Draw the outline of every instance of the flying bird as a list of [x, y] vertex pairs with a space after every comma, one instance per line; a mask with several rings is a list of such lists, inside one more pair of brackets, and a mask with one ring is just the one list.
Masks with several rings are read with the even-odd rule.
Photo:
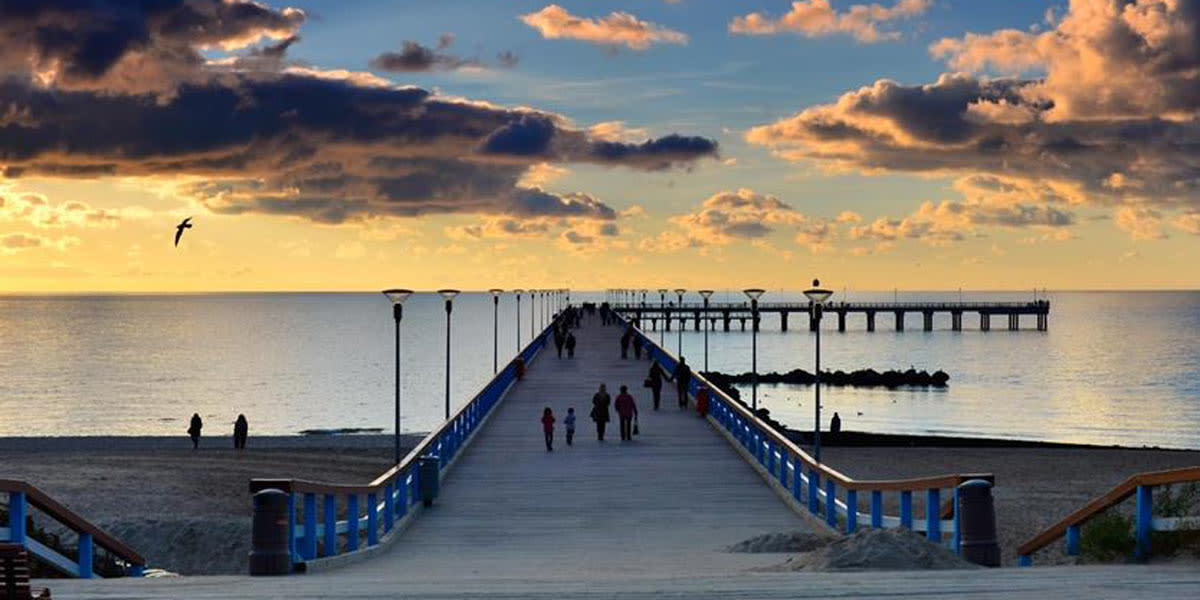
[[177, 247], [185, 229], [189, 229], [193, 227], [190, 221], [192, 217], [188, 217], [183, 220], [176, 228], [177, 230], [174, 239], [174, 245]]

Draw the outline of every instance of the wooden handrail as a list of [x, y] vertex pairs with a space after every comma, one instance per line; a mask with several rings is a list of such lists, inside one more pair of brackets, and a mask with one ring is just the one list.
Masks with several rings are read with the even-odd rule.
[[105, 549], [122, 560], [132, 565], [145, 565], [145, 559], [131, 548], [61, 504], [33, 485], [21, 480], [0, 479], [0, 492], [17, 492], [25, 494], [27, 502], [55, 519], [76, 533], [88, 533], [92, 535], [93, 543]]
[[[249, 481], [249, 490], [251, 494], [266, 489], [276, 489], [291, 493], [342, 494], [366, 494], [380, 492], [390, 483], [409, 471], [417, 462], [437, 441], [440, 436], [479, 399], [498, 378], [499, 374], [490, 380], [466, 403], [456, 411], [436, 429], [427, 434], [398, 464], [391, 467], [367, 484], [351, 484], [313, 481], [300, 479], [288, 479], [254, 478]], [[551, 330], [549, 325], [535, 337], [501, 370], [501, 374], [506, 374], [509, 369], [515, 369], [516, 358], [524, 358], [542, 338]]]
[[[994, 475], [990, 473], [949, 474], [928, 477], [904, 479], [856, 480], [822, 463], [818, 463], [814, 458], [769, 424], [763, 421], [749, 409], [703, 377], [700, 373], [693, 372], [692, 379], [710, 390], [711, 394], [720, 396], [732, 409], [746, 419], [756, 424], [759, 430], [769, 439], [780, 446], [786, 452], [800, 459], [808, 468], [817, 470], [821, 476], [831, 479], [846, 489], [855, 490], [898, 491], [940, 488], [952, 488], [970, 479], [982, 479], [994, 483]], [[636, 333], [642, 337], [644, 342], [658, 351], [678, 362], [678, 358], [657, 344], [639, 328], [634, 328]]]
[[1200, 466], [1139, 473], [1128, 478], [1107, 492], [1099, 496], [1039, 533], [1018, 548], [1018, 555], [1025, 556], [1038, 551], [1065, 534], [1069, 527], [1082, 524], [1101, 512], [1123, 501], [1135, 493], [1139, 486], [1155, 486], [1200, 481]]

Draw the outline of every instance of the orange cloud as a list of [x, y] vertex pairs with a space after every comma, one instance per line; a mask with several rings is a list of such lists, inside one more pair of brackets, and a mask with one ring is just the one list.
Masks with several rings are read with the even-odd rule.
[[625, 46], [634, 50], [645, 50], [655, 43], [688, 44], [688, 38], [686, 34], [644, 21], [629, 13], [617, 11], [604, 17], [592, 19], [573, 15], [559, 5], [551, 4], [539, 11], [519, 16], [520, 20], [537, 30], [546, 39], [572, 39], [612, 46]]
[[898, 39], [901, 34], [893, 31], [880, 31], [878, 25], [891, 21], [915, 17], [925, 13], [932, 4], [932, 0], [900, 0], [890, 7], [876, 3], [852, 5], [847, 12], [839, 13], [833, 8], [828, 0], [800, 0], [792, 3], [791, 10], [777, 19], [773, 19], [762, 13], [756, 12], [737, 17], [729, 24], [729, 32], [752, 35], [764, 35], [790, 32], [802, 34], [808, 37], [819, 37], [837, 34], [847, 34], [864, 43], [870, 43]]

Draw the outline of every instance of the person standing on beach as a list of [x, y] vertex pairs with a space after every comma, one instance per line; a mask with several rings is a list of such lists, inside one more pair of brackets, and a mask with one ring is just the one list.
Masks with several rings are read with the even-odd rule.
[[201, 417], [195, 412], [191, 418], [189, 427], [187, 431], [193, 444], [193, 450], [198, 449], [203, 424]]
[[553, 436], [555, 419], [551, 407], [545, 407], [541, 421], [543, 428], [545, 439], [546, 450], [549, 452], [553, 452]]
[[653, 410], [659, 410], [661, 399], [661, 392], [665, 373], [657, 361], [653, 361], [650, 368], [646, 382], [646, 387], [650, 388], [652, 392], [653, 404]]
[[829, 429], [830, 433], [835, 434], [839, 433], [841, 429], [841, 419], [836, 410], [831, 420]]
[[233, 437], [234, 448], [240, 450], [245, 449], [248, 433], [248, 422], [244, 414], [239, 414], [235, 422]]
[[628, 392], [627, 386], [623, 385], [620, 388], [620, 392], [615, 401], [615, 408], [619, 416], [620, 435], [622, 441], [632, 441], [632, 434], [633, 422], [637, 415], [637, 407], [633, 398]]
[[611, 399], [604, 384], [600, 384], [598, 392], [593, 397], [592, 402], [593, 406], [590, 415], [596, 425], [598, 441], [604, 442], [604, 436], [607, 423], [610, 419], [609, 407], [611, 403]]
[[685, 358], [681, 356], [672, 376], [677, 388], [679, 408], [686, 410], [688, 402], [688, 393], [690, 384], [691, 374], [690, 368], [687, 364]]
[[575, 432], [576, 418], [574, 408], [569, 407], [567, 415], [564, 419], [564, 423], [566, 434], [566, 442], [568, 446], [573, 446], [573, 439]]

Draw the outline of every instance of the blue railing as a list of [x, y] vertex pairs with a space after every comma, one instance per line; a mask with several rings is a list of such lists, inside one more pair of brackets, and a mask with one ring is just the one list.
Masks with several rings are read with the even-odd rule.
[[[139, 554], [109, 534], [68, 509], [31, 484], [16, 480], [0, 480], [0, 492], [8, 496], [8, 526], [0, 528], [0, 541], [19, 545], [25, 548], [32, 556], [68, 577], [89, 578], [102, 576], [95, 569], [96, 547], [110, 554], [124, 576], [142, 576], [146, 562]], [[30, 509], [34, 509], [57, 524], [76, 533], [76, 558], [71, 558], [31, 536], [28, 528]]]
[[[992, 474], [956, 474], [913, 479], [889, 480], [855, 480], [815, 460], [789, 439], [697, 373], [693, 373], [688, 392], [695, 398], [704, 391], [708, 396], [708, 418], [747, 459], [760, 467], [762, 476], [781, 493], [786, 494], [794, 505], [823, 520], [832, 529], [852, 533], [862, 524], [875, 528], [903, 528], [924, 533], [931, 541], [947, 544], [957, 552], [961, 543], [957, 506], [957, 489], [962, 482], [978, 479], [995, 482]], [[635, 328], [636, 333], [653, 358], [670, 374], [677, 365], [677, 357], [661, 347], [643, 332]], [[919, 520], [915, 520], [914, 493], [924, 494], [924, 507]], [[894, 495], [899, 508], [895, 514], [888, 514], [885, 508], [886, 494]], [[953, 501], [943, 507], [943, 498], [949, 498]], [[865, 501], [867, 510], [861, 510]]]
[[439, 479], [443, 478], [478, 430], [518, 378], [518, 370], [529, 364], [544, 346], [551, 330], [547, 327], [465, 405], [419, 443], [400, 463], [365, 485], [324, 483], [295, 479], [252, 479], [249, 486], [252, 494], [265, 489], [279, 489], [288, 495], [288, 540], [294, 566], [301, 569], [320, 559], [369, 550], [387, 541], [397, 528], [416, 515], [422, 502], [420, 495], [420, 462], [436, 456]]

